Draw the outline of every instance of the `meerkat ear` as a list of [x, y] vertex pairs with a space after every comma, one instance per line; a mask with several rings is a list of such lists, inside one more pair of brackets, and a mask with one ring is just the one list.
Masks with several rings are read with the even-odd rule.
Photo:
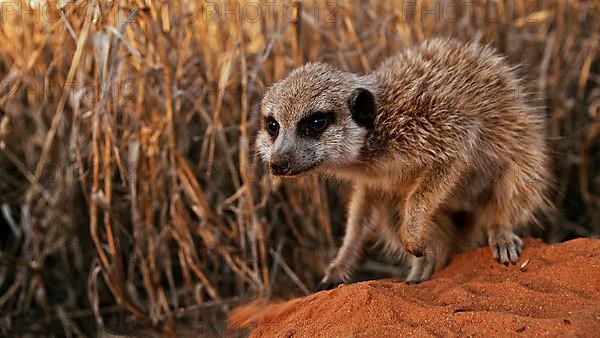
[[348, 101], [349, 109], [351, 113], [353, 120], [359, 125], [366, 128], [371, 129], [373, 128], [376, 111], [376, 104], [375, 99], [373, 95], [369, 90], [362, 88], [357, 88], [352, 94]]

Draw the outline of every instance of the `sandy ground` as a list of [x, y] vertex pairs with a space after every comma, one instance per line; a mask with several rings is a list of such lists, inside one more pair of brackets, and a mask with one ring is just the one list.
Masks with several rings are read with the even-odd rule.
[[251, 337], [358, 337], [363, 336], [396, 337], [401, 333], [405, 335], [481, 336], [500, 335], [600, 336], [600, 240], [578, 239], [555, 245], [547, 245], [528, 239], [522, 257], [516, 266], [506, 267], [495, 262], [488, 247], [455, 256], [448, 267], [435, 274], [432, 280], [418, 285], [409, 286], [399, 281], [388, 280], [363, 282], [349, 285], [342, 285], [333, 290], [320, 292], [306, 297], [266, 306], [252, 303], [235, 311], [230, 319], [235, 326], [250, 326], [258, 324]]

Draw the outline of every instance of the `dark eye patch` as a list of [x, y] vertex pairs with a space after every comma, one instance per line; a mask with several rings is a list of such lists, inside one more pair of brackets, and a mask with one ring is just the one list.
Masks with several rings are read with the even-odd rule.
[[335, 116], [333, 112], [315, 112], [299, 121], [297, 125], [297, 131], [299, 135], [312, 138], [316, 138], [323, 133], [323, 131], [327, 129], [327, 127], [333, 123]]
[[279, 123], [271, 116], [266, 116], [264, 122], [264, 127], [273, 140], [277, 137], [279, 130]]

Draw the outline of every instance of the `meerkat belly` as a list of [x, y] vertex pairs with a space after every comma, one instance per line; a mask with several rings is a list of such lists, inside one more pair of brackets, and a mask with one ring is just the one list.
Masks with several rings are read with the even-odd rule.
[[377, 230], [376, 243], [382, 247], [385, 254], [392, 256], [396, 256], [399, 258], [401, 258], [407, 254], [403, 247], [397, 230], [397, 226], [393, 226], [392, 224], [380, 224]]
[[406, 254], [400, 241], [399, 230], [401, 223], [401, 215], [399, 205], [401, 197], [387, 194], [382, 194], [378, 200], [373, 203], [371, 212], [372, 216], [370, 227], [371, 225], [374, 230], [374, 239], [377, 244], [381, 246], [386, 254], [400, 257]]

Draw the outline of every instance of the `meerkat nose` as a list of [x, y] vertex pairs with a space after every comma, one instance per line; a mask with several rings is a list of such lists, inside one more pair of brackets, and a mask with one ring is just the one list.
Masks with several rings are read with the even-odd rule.
[[286, 154], [276, 154], [271, 157], [270, 163], [271, 171], [273, 175], [282, 175], [287, 174], [290, 170], [290, 165], [289, 156]]

